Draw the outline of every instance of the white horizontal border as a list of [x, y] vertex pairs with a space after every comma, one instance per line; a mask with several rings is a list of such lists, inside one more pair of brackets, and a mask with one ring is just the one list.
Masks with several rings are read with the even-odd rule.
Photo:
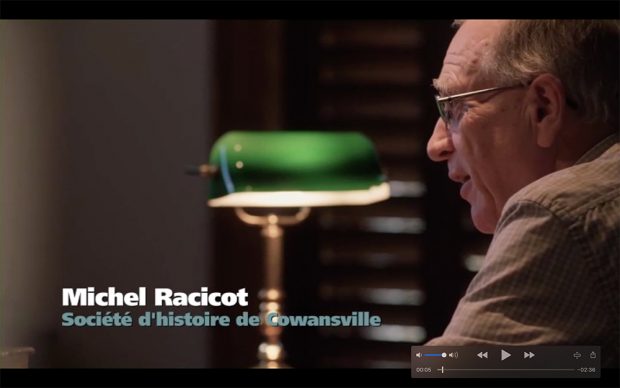
[[381, 201], [390, 197], [390, 189], [388, 183], [383, 183], [365, 190], [335, 191], [289, 191], [267, 192], [240, 192], [213, 199], [208, 201], [208, 205], [212, 207], [309, 207], [332, 206], [355, 205], [366, 205]]

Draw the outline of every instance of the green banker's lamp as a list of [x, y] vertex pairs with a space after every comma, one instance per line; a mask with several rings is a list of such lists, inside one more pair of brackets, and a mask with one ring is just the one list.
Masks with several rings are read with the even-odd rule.
[[[284, 360], [285, 355], [280, 339], [282, 327], [266, 325], [266, 315], [272, 312], [282, 313], [283, 226], [297, 224], [308, 217], [311, 207], [323, 206], [366, 205], [387, 199], [390, 195], [389, 186], [381, 169], [372, 143], [363, 134], [353, 132], [279, 131], [233, 131], [225, 134], [215, 142], [211, 151], [209, 164], [191, 168], [188, 173], [211, 178], [208, 205], [212, 207], [233, 207], [238, 217], [247, 224], [260, 226], [265, 243], [265, 274], [264, 287], [259, 294], [260, 301], [261, 329], [264, 339], [258, 349], [259, 367], [272, 368], [286, 367]], [[251, 214], [243, 208], [270, 208], [266, 215]], [[276, 208], [292, 208], [299, 209], [294, 215], [282, 215]]]

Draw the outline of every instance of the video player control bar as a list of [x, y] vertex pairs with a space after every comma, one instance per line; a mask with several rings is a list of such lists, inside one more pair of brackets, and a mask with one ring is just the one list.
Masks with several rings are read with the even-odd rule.
[[521, 347], [507, 346], [451, 346], [413, 346], [411, 351], [412, 369], [412, 378], [600, 378], [601, 351], [599, 346], [525, 346]]

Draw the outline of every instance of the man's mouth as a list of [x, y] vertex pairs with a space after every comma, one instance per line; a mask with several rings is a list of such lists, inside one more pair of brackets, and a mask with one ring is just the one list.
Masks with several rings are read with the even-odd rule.
[[462, 173], [454, 172], [449, 172], [449, 178], [455, 182], [463, 184], [470, 180], [471, 177], [468, 175]]
[[460, 196], [464, 199], [466, 199], [466, 195], [467, 195], [470, 189], [471, 185], [471, 181], [469, 177], [467, 177], [467, 178], [462, 184], [460, 190]]

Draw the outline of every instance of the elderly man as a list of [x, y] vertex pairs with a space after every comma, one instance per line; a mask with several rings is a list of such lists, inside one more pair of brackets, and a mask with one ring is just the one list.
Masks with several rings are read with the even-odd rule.
[[617, 21], [457, 21], [458, 30], [447, 51], [439, 77], [434, 81], [440, 115], [427, 146], [428, 155], [434, 161], [447, 163], [450, 178], [461, 184], [460, 194], [471, 206], [471, 216], [476, 229], [494, 236], [481, 269], [468, 288], [443, 335], [430, 341], [426, 345], [601, 345], [603, 366], [617, 368], [619, 363], [620, 151], [618, 136], [618, 96], [620, 27]]

